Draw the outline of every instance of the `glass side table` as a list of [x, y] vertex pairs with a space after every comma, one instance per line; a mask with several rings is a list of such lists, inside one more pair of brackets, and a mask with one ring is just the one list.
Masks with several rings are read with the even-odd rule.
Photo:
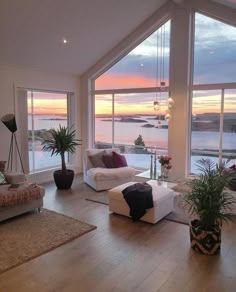
[[157, 179], [154, 179], [150, 177], [150, 170], [145, 170], [147, 171], [144, 171], [134, 176], [138, 177], [148, 179], [148, 183], [158, 185], [164, 187], [169, 188], [173, 187], [177, 185], [176, 183], [173, 183], [168, 180], [168, 178], [164, 180], [161, 177], [160, 179], [158, 178], [160, 174], [160, 170], [157, 170]]
[[[138, 177], [150, 179], [154, 179], [155, 178], [151, 178], [150, 174], [150, 170], [145, 170], [147, 171], [144, 171], [136, 175]], [[157, 180], [160, 175], [160, 170], [157, 170], [156, 178]]]

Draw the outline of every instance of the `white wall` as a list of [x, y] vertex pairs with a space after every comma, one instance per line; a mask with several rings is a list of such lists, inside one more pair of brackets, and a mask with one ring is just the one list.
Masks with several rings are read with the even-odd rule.
[[[78, 138], [81, 138], [80, 117], [80, 112], [81, 110], [79, 106], [80, 102], [79, 97], [79, 81], [78, 77], [70, 75], [47, 73], [49, 72], [44, 72], [27, 68], [10, 66], [6, 65], [0, 65], [0, 117], [6, 114], [13, 113], [18, 114], [15, 110], [15, 100], [14, 87], [18, 87], [38, 89], [43, 90], [52, 90], [68, 92], [74, 92], [76, 101], [75, 112], [76, 129]], [[7, 160], [8, 156], [9, 147], [10, 141], [10, 133], [8, 129], [0, 122], [0, 160]], [[81, 171], [82, 167], [82, 162], [80, 158], [81, 154], [80, 148], [78, 148], [74, 165], [77, 171]], [[44, 180], [50, 180], [52, 177], [50, 173], [50, 179], [48, 175]], [[36, 180], [38, 178], [34, 176]], [[20, 134], [17, 132], [18, 136]]]

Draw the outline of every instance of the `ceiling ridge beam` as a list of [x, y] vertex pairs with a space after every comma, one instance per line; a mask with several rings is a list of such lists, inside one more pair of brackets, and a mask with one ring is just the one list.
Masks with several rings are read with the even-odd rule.
[[233, 26], [236, 26], [236, 9], [220, 3], [210, 0], [184, 0], [182, 1], [181, 2], [181, 6], [182, 6], [193, 11], [196, 11], [204, 14], [210, 17], [218, 19], [220, 21]]

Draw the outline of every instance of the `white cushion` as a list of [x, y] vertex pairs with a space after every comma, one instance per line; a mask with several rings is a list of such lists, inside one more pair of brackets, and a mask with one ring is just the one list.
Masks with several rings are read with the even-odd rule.
[[128, 167], [114, 168], [92, 168], [87, 171], [87, 175], [91, 177], [95, 180], [111, 180], [124, 178], [133, 176], [135, 172], [135, 169], [131, 168], [133, 167]]
[[21, 183], [25, 181], [26, 180], [25, 178], [25, 174], [17, 172], [9, 171], [5, 171], [4, 174], [8, 183], [10, 184]]

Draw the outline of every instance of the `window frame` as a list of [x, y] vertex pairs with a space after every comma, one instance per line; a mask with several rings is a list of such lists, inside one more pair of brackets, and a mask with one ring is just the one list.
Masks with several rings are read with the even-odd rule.
[[[19, 142], [21, 150], [23, 163], [24, 167], [26, 173], [30, 175], [35, 173], [42, 172], [50, 170], [54, 170], [60, 168], [60, 164], [38, 169], [34, 169], [33, 171], [30, 171], [29, 163], [28, 134], [28, 119], [27, 96], [27, 92], [30, 91], [37, 92], [54, 93], [65, 94], [67, 97], [67, 127], [71, 127], [75, 126], [75, 96], [74, 92], [64, 91], [33, 88], [19, 87], [15, 88], [16, 101], [17, 115], [18, 124], [19, 131], [17, 131], [17, 135]], [[68, 158], [69, 165], [73, 160], [73, 155], [69, 153]], [[17, 165], [18, 167], [18, 162]]]
[[[91, 79], [91, 96], [93, 103], [92, 113], [93, 118], [93, 122], [92, 127], [93, 125], [92, 136], [92, 147], [95, 147], [95, 126], [96, 118], [95, 109], [96, 95], [103, 95], [108, 94], [112, 95], [112, 147], [115, 147], [114, 134], [114, 97], [116, 94], [145, 93], [154, 93], [154, 94], [162, 92], [165, 93], [170, 93], [170, 53], [169, 56], [169, 85], [164, 87], [158, 86], [151, 87], [123, 88], [105, 89], [101, 89], [95, 90], [95, 83], [97, 78], [98, 78], [113, 66], [126, 56], [134, 49], [154, 33], [163, 26], [166, 22], [170, 21], [170, 34], [169, 38], [171, 38], [171, 17], [167, 14], [163, 21], [160, 22], [155, 26], [150, 29], [143, 35], [141, 39], [137, 39], [135, 43], [120, 56], [116, 61], [112, 63], [103, 70], [96, 75], [96, 78]], [[171, 50], [171, 40], [169, 44]]]
[[189, 88], [189, 99], [190, 97], [189, 106], [189, 121], [190, 125], [188, 135], [188, 160], [187, 175], [190, 176], [191, 170], [191, 154], [192, 146], [191, 148], [192, 126], [192, 105], [193, 91], [209, 90], [207, 91], [214, 90], [221, 90], [221, 105], [220, 118], [219, 141], [219, 147], [220, 145], [218, 160], [221, 164], [223, 153], [222, 147], [223, 135], [223, 124], [224, 106], [223, 101], [224, 103], [224, 96], [225, 90], [232, 89], [236, 90], [236, 82], [224, 83], [218, 83], [194, 84], [193, 82], [194, 78], [194, 53], [195, 45], [194, 47], [195, 33], [195, 16], [197, 12], [207, 17], [214, 19], [223, 23], [224, 24], [234, 26], [236, 29], [236, 26], [230, 22], [225, 21], [220, 18], [216, 16], [196, 9], [193, 12], [191, 25], [192, 27], [191, 31], [192, 31], [191, 39], [190, 54], [190, 60], [191, 58], [190, 67], [190, 82], [191, 86]]

